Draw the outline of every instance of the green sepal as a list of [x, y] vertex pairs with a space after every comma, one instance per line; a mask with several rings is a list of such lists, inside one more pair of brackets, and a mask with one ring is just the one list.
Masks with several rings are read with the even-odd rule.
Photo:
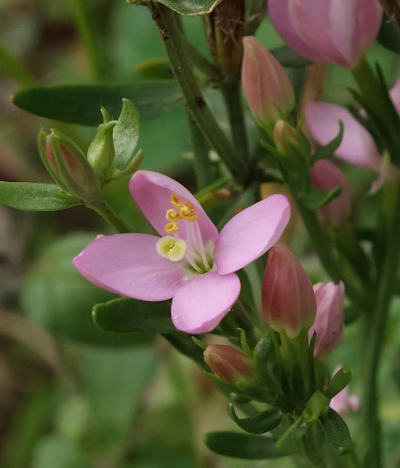
[[313, 162], [326, 158], [331, 157], [341, 144], [343, 138], [344, 126], [343, 122], [340, 119], [338, 122], [339, 128], [339, 132], [328, 144], [323, 146], [316, 151], [313, 156]]
[[327, 443], [333, 448], [341, 455], [348, 453], [352, 447], [352, 441], [350, 433], [346, 424], [337, 412], [336, 412], [331, 408], [329, 408], [328, 412], [321, 416], [319, 420], [323, 430]]
[[52, 184], [46, 184], [23, 182], [6, 182], [0, 181], [0, 204], [21, 210], [30, 211], [55, 211], [67, 209], [82, 204], [81, 200], [65, 191], [56, 185]]
[[329, 407], [330, 399], [321, 392], [317, 390], [309, 399], [306, 404], [306, 406], [302, 414], [304, 421], [308, 423], [315, 421], [323, 414], [327, 412]]
[[303, 203], [308, 209], [312, 210], [316, 210], [329, 203], [335, 198], [340, 195], [342, 187], [338, 186], [329, 192], [323, 190], [310, 187], [309, 191], [305, 194], [299, 194], [299, 197]]
[[270, 409], [262, 412], [257, 415], [252, 417], [242, 418], [238, 418], [235, 411], [233, 404], [228, 404], [228, 414], [236, 423], [239, 427], [247, 432], [255, 434], [262, 434], [271, 430], [278, 426], [281, 421], [281, 415], [279, 411], [275, 409]]
[[289, 455], [276, 447], [274, 439], [268, 437], [250, 434], [226, 431], [220, 432], [211, 432], [205, 435], [204, 442], [207, 447], [214, 452], [220, 455], [231, 457], [251, 460], [276, 458]]
[[143, 148], [138, 150], [138, 151], [126, 168], [122, 171], [116, 168], [112, 168], [109, 170], [106, 182], [118, 179], [125, 176], [130, 176], [139, 169], [142, 163], [144, 156]]
[[99, 328], [106, 331], [121, 332], [160, 333], [167, 333], [175, 330], [170, 317], [170, 303], [166, 301], [160, 302], [146, 302], [128, 298], [117, 298], [105, 303], [97, 304], [93, 307], [92, 314], [93, 320]]
[[96, 135], [90, 144], [87, 153], [87, 159], [96, 175], [102, 180], [104, 180], [115, 157], [115, 153], [113, 139], [113, 130], [116, 124], [116, 121], [108, 121], [98, 126]]
[[277, 448], [284, 451], [293, 451], [297, 449], [298, 444], [302, 438], [306, 433], [308, 429], [309, 425], [304, 419], [303, 416], [299, 416], [294, 422], [280, 437], [276, 443]]
[[331, 379], [328, 386], [324, 392], [327, 397], [332, 398], [345, 388], [349, 383], [351, 379], [351, 372], [346, 369], [342, 367]]
[[140, 122], [140, 118], [139, 113], [136, 107], [129, 99], [123, 98], [121, 112], [113, 131], [113, 137], [115, 152], [115, 156], [113, 164], [117, 169], [124, 170], [131, 163], [139, 140]]

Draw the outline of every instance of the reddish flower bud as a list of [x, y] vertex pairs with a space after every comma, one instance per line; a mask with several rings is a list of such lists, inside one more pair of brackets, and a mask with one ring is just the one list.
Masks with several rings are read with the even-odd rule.
[[244, 91], [250, 108], [258, 125], [266, 129], [271, 129], [275, 121], [281, 117], [290, 114], [293, 110], [295, 106], [295, 100], [293, 88], [289, 79], [284, 69], [271, 53], [254, 37], [248, 36], [243, 39], [244, 54], [243, 52], [242, 75], [242, 79]]
[[343, 303], [344, 289], [344, 285], [341, 281], [338, 285], [332, 282], [327, 283], [319, 283], [313, 286], [316, 299], [317, 309], [316, 315], [314, 323], [309, 331], [309, 339], [316, 331], [316, 339], [314, 351], [314, 355], [323, 358], [333, 350], [341, 342], [344, 323]]
[[214, 344], [207, 347], [204, 353], [204, 360], [210, 368], [217, 376], [230, 382], [231, 383], [235, 384], [238, 379], [250, 376], [252, 372], [249, 359], [243, 352], [229, 345], [216, 345]]
[[322, 223], [326, 225], [331, 225], [335, 227], [338, 227], [350, 218], [351, 212], [351, 198], [350, 189], [346, 179], [338, 167], [329, 161], [324, 159], [315, 163], [311, 171], [311, 177], [312, 183], [315, 188], [321, 189], [327, 192], [331, 192], [334, 188], [339, 186], [342, 189], [339, 195], [318, 210], [318, 214]]
[[292, 338], [298, 335], [301, 330], [310, 328], [314, 320], [316, 309], [316, 304], [314, 292], [311, 284], [305, 272], [292, 252], [282, 244], [277, 244], [269, 251], [262, 289], [262, 294], [263, 316], [265, 321], [275, 330], [279, 332], [285, 331], [288, 336]]

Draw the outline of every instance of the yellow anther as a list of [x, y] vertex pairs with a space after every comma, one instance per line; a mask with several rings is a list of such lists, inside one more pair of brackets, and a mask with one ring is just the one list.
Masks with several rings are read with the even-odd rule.
[[159, 239], [156, 245], [157, 252], [163, 257], [175, 262], [180, 261], [184, 257], [186, 249], [186, 242], [182, 239], [177, 238], [169, 236], [166, 236], [160, 239]]
[[178, 208], [180, 207], [181, 203], [180, 203], [178, 195], [175, 194], [171, 194], [170, 200], [172, 205], [173, 205]]
[[164, 229], [167, 233], [172, 234], [176, 233], [178, 230], [178, 224], [175, 222], [170, 222], [165, 225]]
[[165, 216], [168, 221], [172, 221], [179, 220], [180, 218], [180, 214], [173, 209], [168, 209], [166, 212]]
[[179, 213], [180, 217], [189, 221], [195, 221], [198, 219], [198, 215], [195, 211], [194, 206], [189, 202], [187, 202], [181, 206], [179, 210]]

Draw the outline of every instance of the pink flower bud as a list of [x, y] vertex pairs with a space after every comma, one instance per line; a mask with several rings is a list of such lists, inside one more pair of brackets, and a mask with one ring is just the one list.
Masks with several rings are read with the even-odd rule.
[[314, 355], [323, 358], [333, 350], [341, 342], [343, 330], [344, 320], [343, 306], [344, 286], [342, 282], [337, 285], [332, 282], [327, 283], [319, 283], [313, 286], [317, 305], [317, 311], [314, 323], [312, 327], [309, 331], [309, 339], [316, 331], [316, 339], [314, 351]]
[[241, 351], [229, 345], [218, 345], [214, 344], [207, 347], [204, 353], [204, 360], [210, 368], [217, 376], [234, 384], [239, 379], [244, 376], [247, 377], [252, 374], [248, 357]]
[[295, 100], [293, 88], [289, 79], [284, 69], [271, 53], [254, 37], [248, 36], [243, 39], [243, 48], [242, 79], [244, 91], [250, 108], [258, 125], [264, 128], [271, 128], [276, 120], [282, 115], [287, 115], [291, 113], [295, 106]]
[[379, 30], [382, 14], [382, 8], [377, 0], [268, 0], [268, 12], [272, 23], [287, 44], [300, 55], [316, 62], [322, 62], [333, 61], [345, 67], [354, 67], [363, 53], [372, 45]]
[[311, 284], [305, 272], [292, 252], [282, 244], [276, 244], [269, 252], [262, 288], [262, 300], [264, 320], [275, 330], [279, 332], [284, 331], [289, 337], [293, 338], [299, 334], [301, 330], [310, 328], [314, 320], [316, 309], [316, 304], [314, 292]]
[[318, 214], [322, 223], [326, 225], [331, 225], [334, 227], [338, 227], [350, 218], [351, 212], [351, 198], [350, 189], [346, 179], [338, 167], [329, 161], [324, 159], [315, 163], [311, 171], [311, 177], [312, 183], [315, 188], [330, 192], [336, 187], [340, 186], [341, 190], [339, 195], [318, 210]]

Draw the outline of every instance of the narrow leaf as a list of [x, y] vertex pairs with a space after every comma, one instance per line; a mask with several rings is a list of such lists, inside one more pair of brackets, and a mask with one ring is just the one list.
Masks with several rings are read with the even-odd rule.
[[270, 459], [285, 456], [285, 453], [277, 449], [275, 442], [272, 438], [235, 432], [222, 431], [220, 432], [211, 432], [206, 435], [204, 441], [208, 448], [218, 454], [231, 457], [246, 459]]
[[297, 68], [304, 67], [313, 62], [300, 56], [288, 46], [286, 45], [273, 49], [270, 51], [281, 64], [283, 66], [291, 68]]
[[46, 184], [22, 182], [6, 182], [0, 181], [0, 204], [21, 210], [32, 211], [53, 211], [62, 210], [83, 204], [82, 201], [53, 184]]
[[313, 158], [313, 163], [321, 159], [329, 157], [333, 155], [340, 145], [342, 141], [343, 137], [344, 126], [342, 121], [339, 121], [339, 131], [336, 137], [333, 139], [326, 145], [320, 148], [314, 153]]
[[277, 426], [281, 420], [281, 416], [278, 410], [274, 409], [266, 410], [253, 417], [249, 417], [240, 419], [236, 414], [233, 404], [229, 404], [228, 408], [228, 412], [229, 416], [233, 419], [240, 428], [248, 432], [255, 434], [262, 434], [271, 430]]
[[141, 81], [126, 85], [109, 86], [81, 85], [27, 88], [17, 92], [12, 99], [15, 105], [33, 114], [50, 119], [83, 125], [96, 126], [102, 123], [100, 108], [105, 107], [113, 117], [119, 115], [122, 99], [126, 98], [132, 101], [137, 108], [143, 120], [151, 119], [168, 111], [177, 105], [181, 99], [181, 93], [175, 81]]
[[[222, 0], [158, 0], [158, 2], [166, 6], [176, 12], [183, 15], [188, 16], [209, 14]], [[138, 0], [128, 0], [128, 3], [132, 3], [134, 4], [138, 2]]]
[[311, 210], [316, 210], [327, 204], [335, 198], [341, 193], [341, 187], [337, 186], [332, 191], [328, 192], [321, 189], [316, 189], [312, 188], [303, 199], [304, 204]]
[[113, 132], [113, 137], [115, 152], [115, 156], [113, 164], [119, 169], [123, 170], [130, 163], [136, 149], [139, 138], [139, 114], [137, 108], [128, 99], [124, 98], [121, 113], [115, 126]]
[[291, 451], [295, 449], [297, 444], [300, 440], [306, 433], [308, 429], [308, 424], [304, 421], [303, 417], [299, 417], [281, 436], [278, 440], [276, 444], [279, 449], [287, 451]]
[[347, 453], [351, 450], [352, 444], [350, 433], [346, 424], [337, 412], [330, 408], [329, 408], [328, 412], [320, 417], [320, 422], [322, 426], [328, 444], [338, 451], [339, 454], [343, 454]]
[[158, 333], [165, 333], [175, 330], [170, 319], [170, 306], [169, 302], [145, 302], [128, 298], [118, 298], [105, 303], [94, 305], [92, 313], [94, 322], [102, 329], [106, 331], [123, 332]]

